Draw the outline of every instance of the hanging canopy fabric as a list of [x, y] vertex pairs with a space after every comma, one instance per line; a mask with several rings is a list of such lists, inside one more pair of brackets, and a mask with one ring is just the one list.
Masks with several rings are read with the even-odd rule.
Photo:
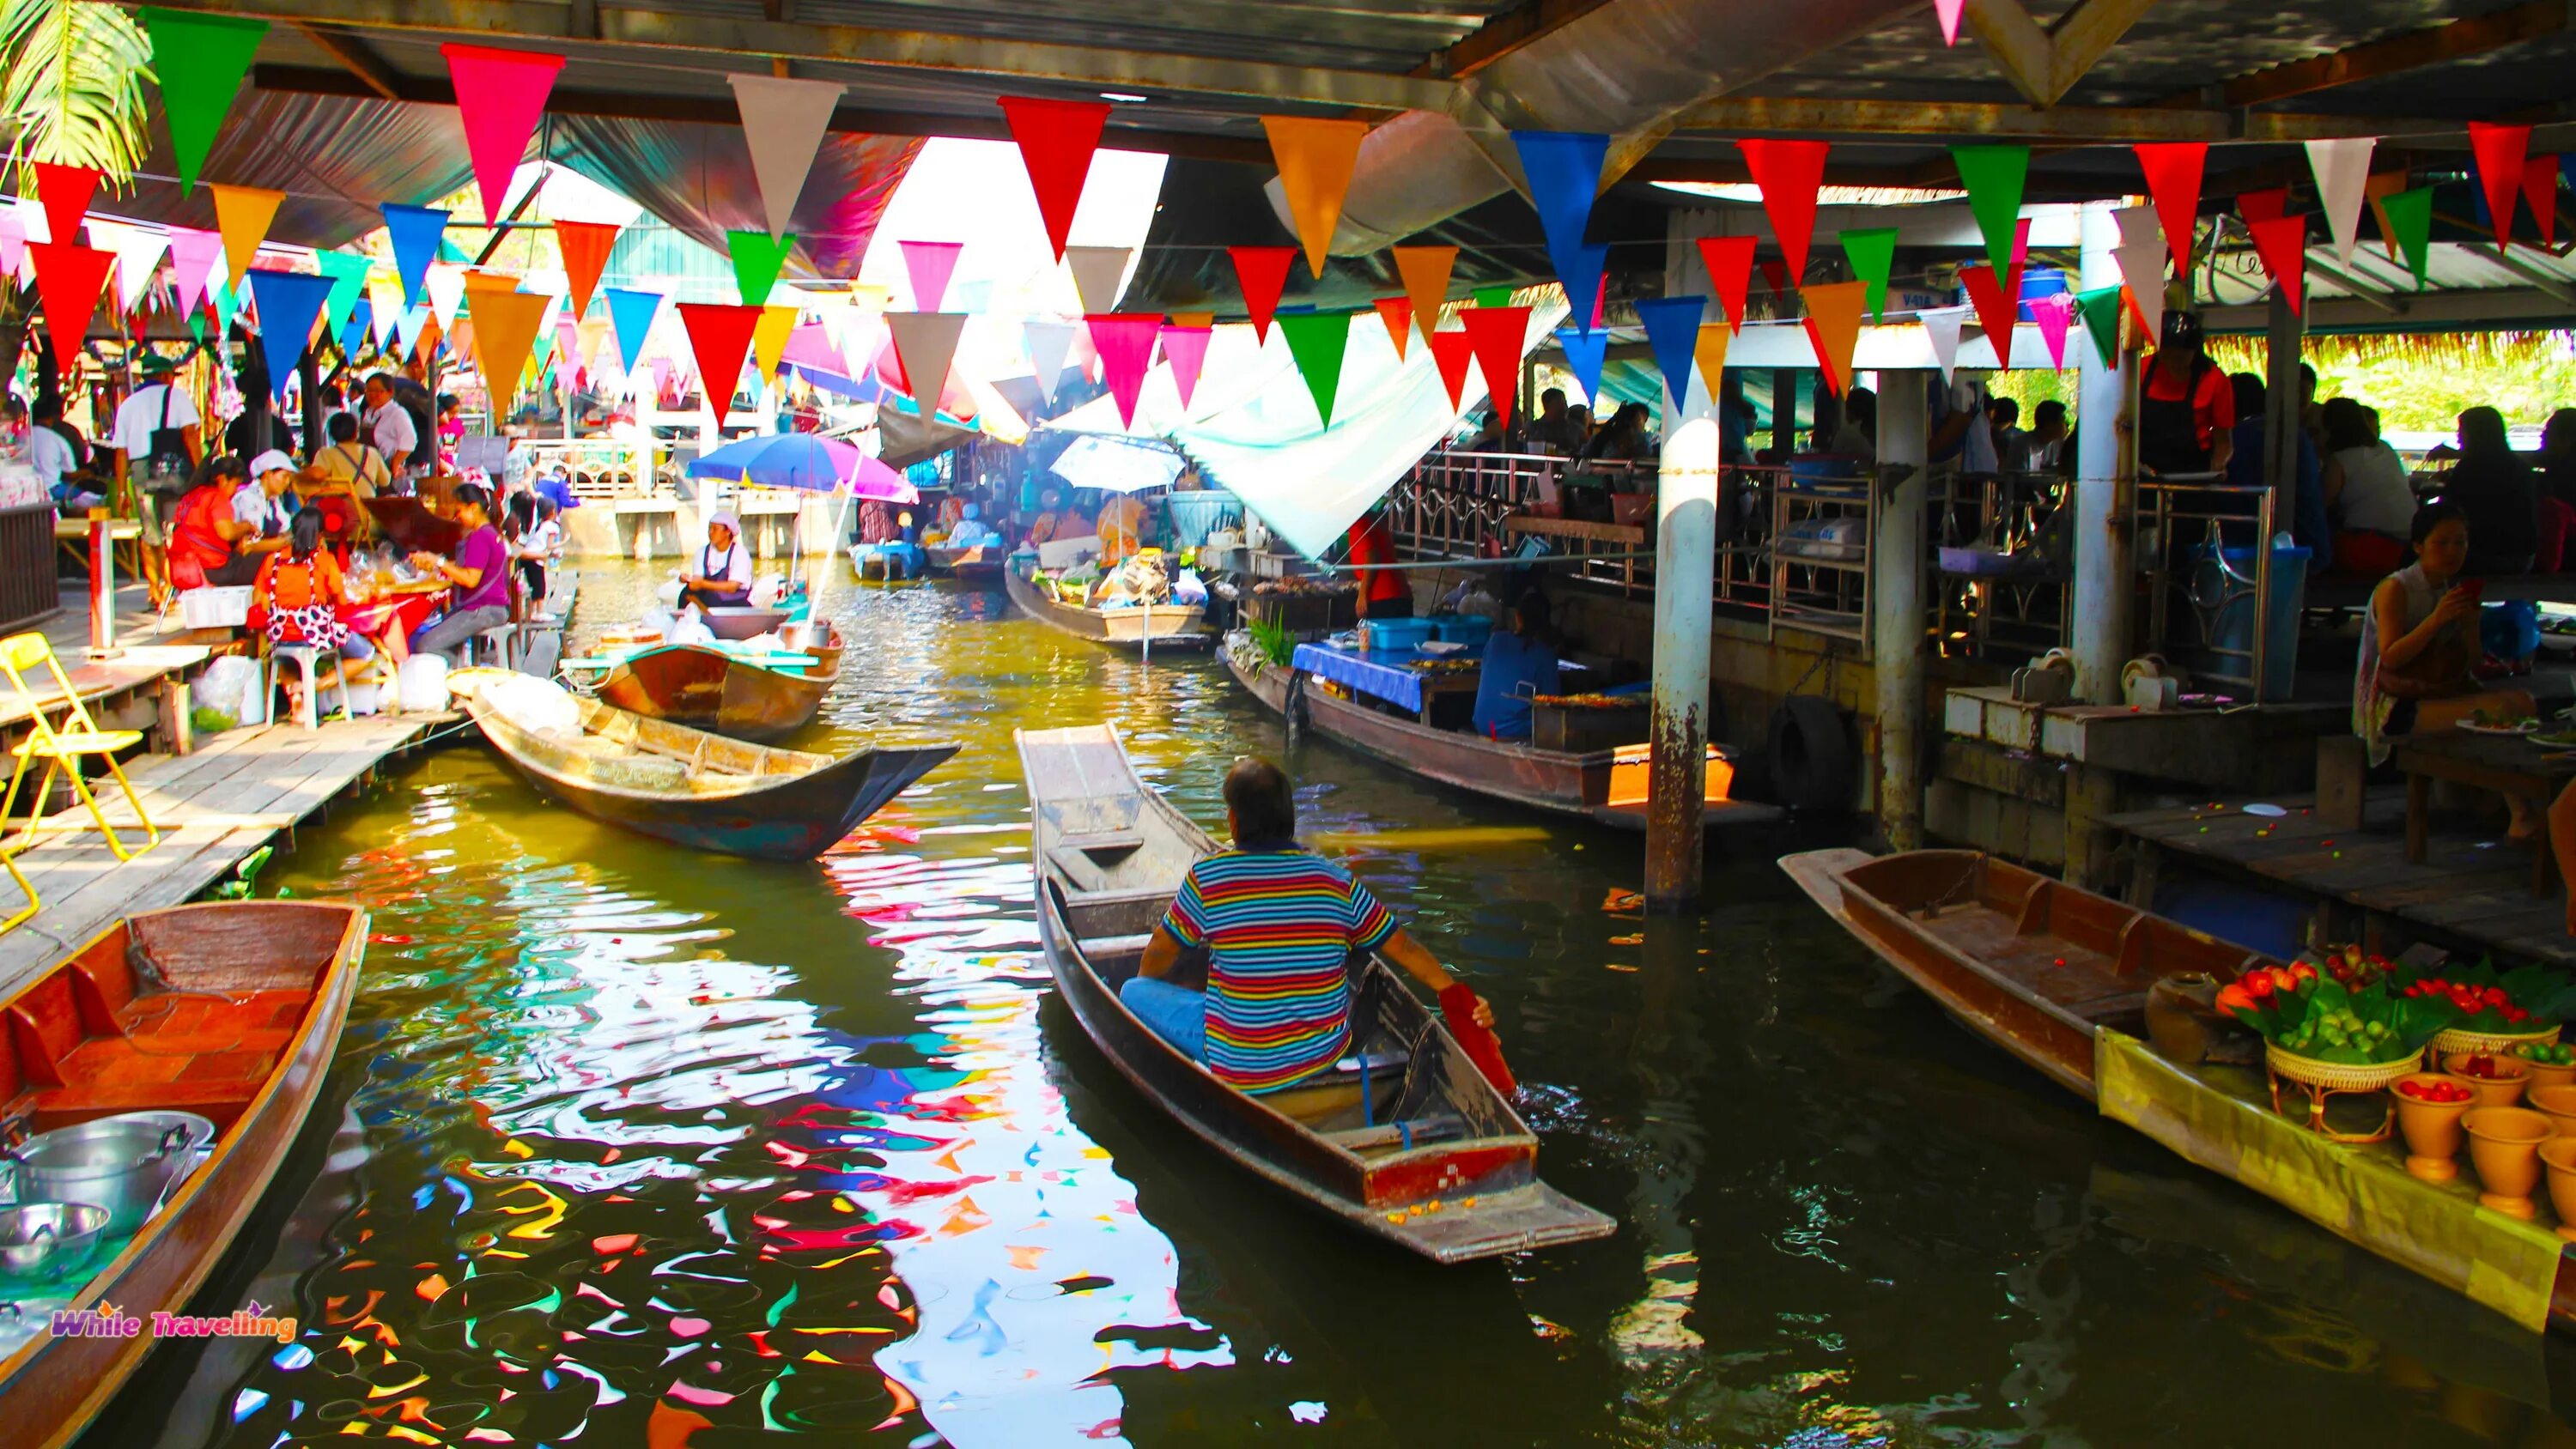
[[1116, 438], [1085, 436], [1077, 438], [1052, 464], [1049, 470], [1076, 488], [1133, 493], [1168, 487], [1176, 480], [1186, 464], [1184, 458], [1167, 446]]

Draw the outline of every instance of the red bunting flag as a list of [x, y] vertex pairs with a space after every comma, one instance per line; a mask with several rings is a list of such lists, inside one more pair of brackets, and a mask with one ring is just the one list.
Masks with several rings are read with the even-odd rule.
[[1056, 260], [1061, 262], [1091, 163], [1111, 109], [1110, 103], [1007, 97], [999, 98], [1008, 128], [1019, 147]]
[[2176, 142], [2172, 143], [2139, 143], [2133, 148], [2142, 169], [2178, 275], [2189, 275], [2197, 213], [2201, 196], [2208, 142]]
[[2523, 174], [2523, 196], [2534, 217], [2542, 246], [2554, 247], [2558, 184], [2561, 171], [2561, 157], [2553, 154], [2527, 156]]
[[1759, 268], [1769, 289], [1777, 296], [1785, 297], [1790, 292], [1790, 281], [1786, 267], [1780, 259], [1766, 257], [1761, 259]]
[[2532, 126], [2470, 122], [2468, 130], [2481, 185], [2500, 250], [2510, 245], [2513, 217], [2521, 192]]
[[1463, 309], [1460, 314], [1475, 357], [1492, 396], [1497, 421], [1507, 426], [1512, 416], [1530, 308], [1524, 306], [1478, 307]]
[[2281, 288], [2294, 314], [2302, 312], [2304, 264], [2307, 236], [2306, 216], [2283, 216], [2249, 223], [2249, 228], [2261, 263]]
[[1821, 141], [1747, 140], [1737, 142], [1756, 186], [1762, 193], [1764, 208], [1782, 248], [1791, 282], [1803, 282], [1829, 143]]
[[1722, 305], [1729, 331], [1740, 331], [1743, 324], [1754, 258], [1758, 239], [1751, 236], [1701, 237], [1697, 244], [1712, 283], [1714, 293]]
[[1296, 248], [1288, 246], [1232, 246], [1227, 248], [1258, 340], [1265, 343], [1283, 291], [1288, 270], [1298, 253]]
[[1374, 306], [1387, 328], [1400, 361], [1406, 357], [1413, 313], [1411, 299], [1400, 295], [1375, 299]]
[[27, 254], [34, 264], [37, 287], [59, 369], [67, 386], [78, 366], [89, 328], [104, 290], [114, 253], [59, 241], [50, 243], [27, 243]]
[[77, 246], [82, 240], [80, 226], [94, 199], [102, 174], [98, 168], [34, 161], [37, 193], [47, 220], [50, 241], [56, 245]]
[[1472, 335], [1464, 330], [1429, 333], [1427, 340], [1440, 375], [1451, 399], [1453, 414], [1463, 409], [1463, 388], [1473, 351]]
[[2236, 203], [2238, 213], [2249, 225], [2278, 219], [2286, 215], [2290, 197], [2289, 189], [2286, 186], [2239, 194]]
[[1960, 282], [1967, 291], [1982, 326], [1996, 353], [1998, 367], [2009, 369], [2013, 327], [2017, 317], [2017, 308], [1990, 266], [1970, 266], [1959, 269]]
[[675, 305], [689, 339], [704, 395], [721, 428], [724, 424], [749, 353], [752, 338], [765, 309], [755, 305], [680, 303]]
[[1132, 428], [1143, 383], [1164, 321], [1162, 313], [1086, 314], [1085, 322], [1095, 351], [1101, 360], [1104, 381], [1116, 403], [1123, 427]]
[[553, 223], [557, 245], [570, 283], [570, 299], [576, 321], [586, 320], [586, 308], [599, 283], [621, 229], [613, 224], [581, 222], [558, 219]]
[[439, 48], [447, 61], [487, 226], [498, 224], [514, 176], [544, 111], [551, 87], [565, 62], [564, 56], [446, 42]]

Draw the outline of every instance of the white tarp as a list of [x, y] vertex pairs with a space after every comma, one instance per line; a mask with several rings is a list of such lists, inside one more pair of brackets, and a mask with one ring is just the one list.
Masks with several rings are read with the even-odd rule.
[[1183, 458], [1167, 446], [1118, 438], [1085, 435], [1072, 442], [1049, 468], [1075, 488], [1135, 493], [1172, 485], [1185, 465]]

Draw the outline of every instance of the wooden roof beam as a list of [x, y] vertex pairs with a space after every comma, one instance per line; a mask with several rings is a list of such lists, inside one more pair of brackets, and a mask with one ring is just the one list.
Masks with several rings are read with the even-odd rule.
[[299, 24], [296, 28], [314, 45], [380, 98], [390, 100], [399, 99], [400, 77], [374, 50], [358, 37], [313, 24]]
[[[2215, 103], [2230, 108], [2267, 104], [2529, 42], [2567, 29], [2571, 22], [2570, 0], [2529, 0], [2511, 7], [2373, 41], [2235, 78], [2216, 87]], [[2179, 104], [2206, 104], [2210, 98], [2197, 90], [2174, 98]]]
[[1527, 0], [1490, 16], [1476, 30], [1436, 52], [1410, 73], [1419, 77], [1458, 80], [1471, 75], [1605, 5], [1613, 0]]
[[1681, 114], [1678, 130], [1743, 134], [1773, 133], [1835, 137], [1995, 138], [2107, 145], [2165, 141], [2287, 143], [2318, 139], [2460, 132], [2459, 122], [2409, 118], [2238, 112], [2160, 107], [2054, 107], [1978, 102], [1928, 102], [1816, 97], [1729, 97], [1704, 102]]
[[2036, 106], [2052, 106], [2075, 86], [2155, 0], [2081, 0], [2045, 29], [2015, 0], [1967, 0], [1964, 18], [2014, 86]]

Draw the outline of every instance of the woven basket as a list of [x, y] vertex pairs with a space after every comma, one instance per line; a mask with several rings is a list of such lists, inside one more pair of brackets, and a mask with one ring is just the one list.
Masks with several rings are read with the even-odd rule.
[[2560, 1039], [2562, 1027], [2552, 1026], [2545, 1031], [2525, 1033], [2493, 1033], [2456, 1028], [2445, 1030], [2433, 1038], [2430, 1047], [2435, 1062], [2452, 1053], [2464, 1053], [2497, 1055], [2509, 1053], [2514, 1047], [2526, 1044], [2552, 1044]]
[[2400, 1078], [2422, 1070], [2423, 1053], [2419, 1051], [2396, 1061], [2367, 1064], [2330, 1063], [2294, 1053], [2274, 1044], [2266, 1043], [2266, 1061], [2271, 1071], [2280, 1077], [2309, 1086], [2344, 1092], [2366, 1092], [2382, 1090]]

